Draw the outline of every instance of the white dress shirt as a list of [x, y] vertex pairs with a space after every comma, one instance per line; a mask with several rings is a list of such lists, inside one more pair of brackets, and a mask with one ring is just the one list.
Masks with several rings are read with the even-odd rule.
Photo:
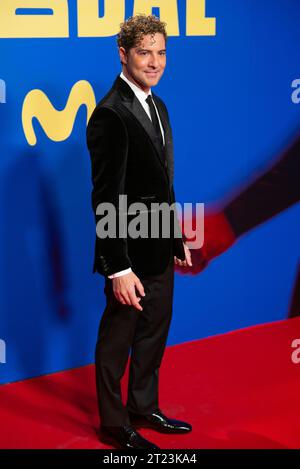
[[[120, 76], [130, 87], [141, 104], [151, 121], [151, 115], [149, 106], [146, 100], [149, 94], [152, 96], [151, 88], [148, 93], [145, 92], [132, 82], [121, 72]], [[127, 268], [129, 269], [126, 269], [108, 276], [108, 278], [112, 279], [129, 273], [133, 270], [131, 268]], [[154, 105], [158, 118], [163, 140], [163, 144], [165, 144], [165, 140], [163, 127], [160, 118], [155, 102], [153, 101]]]

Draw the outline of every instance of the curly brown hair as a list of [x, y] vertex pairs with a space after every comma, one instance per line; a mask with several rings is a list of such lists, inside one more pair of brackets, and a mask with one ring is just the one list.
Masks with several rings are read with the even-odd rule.
[[163, 34], [167, 43], [166, 23], [159, 20], [159, 18], [154, 15], [139, 14], [128, 18], [127, 20], [120, 24], [120, 31], [117, 35], [117, 41], [118, 47], [123, 47], [127, 51], [133, 47], [138, 46], [141, 42], [144, 35], [159, 33]]

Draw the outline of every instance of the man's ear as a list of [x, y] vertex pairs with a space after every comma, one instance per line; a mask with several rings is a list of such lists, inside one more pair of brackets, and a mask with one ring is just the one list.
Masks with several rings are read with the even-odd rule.
[[127, 54], [124, 47], [119, 47], [119, 53], [121, 64], [127, 64]]

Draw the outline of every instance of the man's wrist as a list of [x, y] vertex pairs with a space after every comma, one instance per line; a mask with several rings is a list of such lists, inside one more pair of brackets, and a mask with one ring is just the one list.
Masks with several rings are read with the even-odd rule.
[[120, 271], [108, 276], [109, 279], [113, 279], [127, 274], [133, 271], [132, 270], [131, 268], [127, 268], [127, 269]]

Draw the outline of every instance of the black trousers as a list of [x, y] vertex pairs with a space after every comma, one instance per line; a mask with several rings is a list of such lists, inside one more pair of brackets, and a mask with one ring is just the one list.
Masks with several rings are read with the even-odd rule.
[[[106, 307], [100, 322], [95, 354], [95, 365], [97, 396], [100, 419], [102, 425], [115, 426], [130, 424], [128, 410], [142, 414], [147, 414], [159, 408], [158, 396], [159, 370], [164, 352], [172, 315], [174, 276], [174, 263], [173, 256], [164, 274], [140, 278], [145, 290], [146, 296], [141, 299], [140, 303], [144, 311], [139, 311], [132, 306], [123, 305], [115, 298], [112, 287], [112, 280], [106, 279], [105, 283]], [[122, 402], [120, 382], [125, 370], [130, 350], [131, 348], [131, 355], [128, 388], [128, 398], [125, 407]]]

